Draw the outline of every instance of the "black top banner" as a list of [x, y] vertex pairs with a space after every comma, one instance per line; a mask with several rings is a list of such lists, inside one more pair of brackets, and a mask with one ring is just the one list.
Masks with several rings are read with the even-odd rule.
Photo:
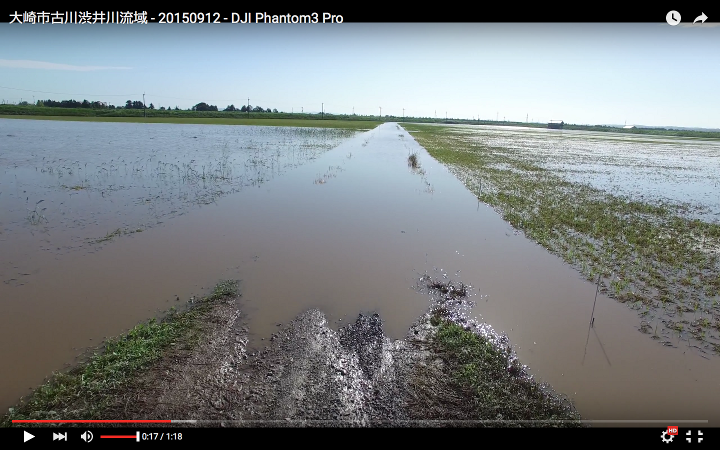
[[193, 6], [189, 3], [175, 3], [163, 8], [156, 8], [156, 4], [120, 3], [110, 6], [106, 2], [80, 8], [62, 3], [37, 6], [26, 3], [5, 2], [0, 9], [0, 22], [16, 25], [55, 25], [68, 24], [101, 25], [191, 24], [208, 26], [214, 24], [309, 24], [368, 23], [601, 23], [652, 23], [676, 25], [720, 23], [720, 8], [715, 0], [690, 6], [685, 2], [665, 2], [642, 5], [609, 5], [605, 3], [576, 3], [572, 5], [552, 2], [524, 3], [501, 3], [477, 2], [465, 4], [432, 3], [421, 6], [417, 3], [399, 3], [376, 6], [369, 4], [340, 2], [325, 6], [282, 7], [242, 2], [231, 7], [219, 2], [216, 8], [205, 2]]

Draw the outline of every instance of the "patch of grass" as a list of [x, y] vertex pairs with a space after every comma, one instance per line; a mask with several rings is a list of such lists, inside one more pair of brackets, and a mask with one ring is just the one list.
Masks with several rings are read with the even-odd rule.
[[479, 334], [468, 330], [438, 313], [431, 321], [436, 328], [433, 340], [434, 351], [440, 356], [453, 381], [451, 386], [446, 386], [441, 389], [448, 389], [447, 398], [463, 398], [463, 407], [459, 408], [460, 415], [454, 419], [502, 421], [502, 425], [547, 426], [581, 426], [580, 416], [569, 401], [556, 394], [547, 386], [542, 385], [526, 375], [518, 362], [512, 358], [509, 350], [499, 348]]
[[[679, 305], [678, 313], [690, 311], [710, 317], [720, 315], [720, 305], [713, 298], [720, 285], [720, 253], [711, 250], [720, 247], [720, 223], [704, 221], [691, 216], [692, 208], [687, 205], [658, 200], [651, 203], [603, 191], [584, 183], [570, 181], [563, 175], [563, 169], [545, 169], [545, 164], [558, 165], [564, 161], [546, 161], [545, 156], [517, 148], [509, 148], [487, 144], [472, 130], [439, 126], [408, 124], [404, 126], [431, 155], [446, 166], [482, 201], [494, 207], [504, 219], [531, 239], [578, 269], [590, 281], [601, 275], [600, 285], [603, 292], [623, 303], [647, 305], [645, 313], [659, 311], [669, 318], [665, 305], [670, 301]], [[699, 325], [711, 338], [720, 339], [720, 334], [704, 322]]]
[[130, 383], [145, 369], [160, 358], [168, 347], [178, 345], [190, 348], [196, 345], [202, 333], [202, 320], [211, 310], [216, 302], [238, 295], [238, 286], [236, 281], [223, 281], [217, 284], [210, 295], [194, 303], [187, 311], [177, 312], [173, 309], [170, 314], [161, 320], [152, 319], [146, 323], [141, 323], [119, 337], [109, 339], [84, 362], [66, 373], [56, 373], [44, 384], [35, 390], [28, 398], [24, 399], [0, 419], [0, 427], [11, 427], [13, 420], [42, 419], [102, 419], [103, 410], [114, 401], [119, 392]]

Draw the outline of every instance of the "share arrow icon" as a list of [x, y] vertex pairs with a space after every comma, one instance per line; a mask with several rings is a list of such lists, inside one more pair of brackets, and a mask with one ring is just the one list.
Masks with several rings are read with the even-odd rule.
[[699, 21], [703, 24], [708, 17], [703, 13], [694, 20], [693, 23], [695, 23]]

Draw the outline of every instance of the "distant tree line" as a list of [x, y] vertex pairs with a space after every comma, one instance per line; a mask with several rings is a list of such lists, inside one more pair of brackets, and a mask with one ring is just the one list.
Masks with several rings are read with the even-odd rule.
[[[259, 106], [252, 107], [252, 105], [243, 105], [242, 107], [238, 108], [232, 104], [228, 106], [222, 111], [227, 111], [234, 112], [232, 111], [242, 112], [246, 112], [251, 111], [249, 112], [270, 113], [278, 113], [278, 109], [272, 109], [268, 108], [266, 109]], [[216, 109], [213, 110], [217, 112], [217, 107], [211, 106]]]
[[56, 107], [69, 108], [82, 108], [105, 109], [114, 109], [115, 106], [106, 104], [105, 102], [93, 101], [95, 102], [90, 102], [87, 100], [83, 100], [82, 102], [74, 100], [68, 100], [56, 101], [47, 99], [49, 100], [39, 100], [37, 103], [38, 106]]
[[[86, 100], [81, 101], [69, 100], [56, 101], [47, 99], [49, 100], [37, 100], [37, 106], [68, 108], [112, 109], [155, 109], [153, 102], [146, 106], [142, 101], [137, 101], [127, 100], [124, 106], [117, 106], [98, 101], [90, 102]], [[226, 107], [223, 111], [235, 112], [272, 113], [278, 113], [277, 109], [264, 108], [259, 106], [245, 105], [239, 108], [231, 104]], [[204, 102], [201, 102], [188, 109], [192, 111], [219, 111], [218, 107]], [[161, 106], [159, 110], [164, 111], [168, 111], [172, 110], [179, 111], [179, 107], [167, 107]], [[27, 106], [29, 102], [22, 102], [21, 106]]]

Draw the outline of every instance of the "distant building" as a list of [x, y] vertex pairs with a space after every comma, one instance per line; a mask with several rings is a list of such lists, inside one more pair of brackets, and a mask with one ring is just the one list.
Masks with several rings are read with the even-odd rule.
[[626, 125], [622, 128], [627, 129], [635, 129], [636, 127], [637, 126], [630, 125]]
[[564, 125], [564, 121], [552, 120], [551, 119], [548, 123], [548, 128], [553, 129], [562, 129]]

